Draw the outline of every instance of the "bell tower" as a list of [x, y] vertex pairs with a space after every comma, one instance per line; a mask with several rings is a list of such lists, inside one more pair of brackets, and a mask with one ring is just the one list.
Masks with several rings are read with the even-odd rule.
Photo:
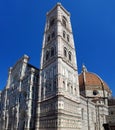
[[40, 70], [40, 74], [38, 102], [37, 115], [37, 119], [36, 130], [80, 130], [81, 124], [81, 111], [79, 106], [80, 102], [79, 93], [79, 88], [78, 75], [76, 59], [76, 54], [75, 50], [73, 37], [71, 24], [70, 19], [70, 14], [60, 3], [56, 3], [58, 4], [50, 11], [47, 14], [45, 29], [43, 42], [41, 59]]

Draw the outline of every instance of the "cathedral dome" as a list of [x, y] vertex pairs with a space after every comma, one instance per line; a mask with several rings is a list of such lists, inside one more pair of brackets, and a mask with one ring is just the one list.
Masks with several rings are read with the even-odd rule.
[[83, 66], [82, 71], [82, 72], [79, 76], [79, 86], [81, 91], [90, 90], [103, 90], [104, 92], [104, 90], [108, 92], [109, 93], [111, 93], [111, 91], [108, 86], [97, 74], [90, 72], [88, 72], [85, 66]]

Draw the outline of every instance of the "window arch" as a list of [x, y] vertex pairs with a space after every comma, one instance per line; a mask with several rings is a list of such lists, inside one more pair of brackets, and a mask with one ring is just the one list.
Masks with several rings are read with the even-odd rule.
[[65, 46], [64, 49], [64, 56], [67, 57], [67, 50]]
[[64, 30], [63, 32], [63, 37], [64, 39], [66, 34]]
[[53, 80], [53, 91], [55, 91], [57, 86], [56, 81], [57, 80]]
[[47, 42], [51, 41], [50, 40], [50, 33], [47, 38]]
[[62, 19], [62, 23], [64, 27], [66, 27], [66, 23], [65, 19]]
[[55, 32], [53, 30], [52, 34], [52, 38], [56, 37], [55, 36]]
[[67, 19], [64, 15], [63, 18], [63, 19], [67, 21]]
[[55, 18], [52, 18], [50, 21], [50, 27], [54, 25], [55, 21]]
[[81, 111], [82, 115], [82, 121], [84, 118], [84, 109], [82, 107]]
[[67, 24], [67, 19], [64, 15], [62, 18], [62, 23], [65, 28]]
[[47, 51], [46, 54], [46, 60], [50, 59], [49, 58], [49, 51]]
[[73, 87], [71, 85], [71, 93], [73, 93]]
[[77, 94], [77, 91], [75, 87], [74, 89], [74, 93]]
[[70, 39], [69, 35], [67, 35], [67, 36], [67, 40], [69, 43]]
[[52, 46], [51, 51], [51, 57], [54, 56], [54, 48]]
[[70, 90], [69, 86], [70, 87], [69, 83], [67, 83], [67, 84], [67, 89], [68, 93]]
[[68, 54], [69, 55], [69, 59], [71, 62], [71, 54], [70, 50]]
[[65, 88], [65, 81], [63, 81], [63, 88]]

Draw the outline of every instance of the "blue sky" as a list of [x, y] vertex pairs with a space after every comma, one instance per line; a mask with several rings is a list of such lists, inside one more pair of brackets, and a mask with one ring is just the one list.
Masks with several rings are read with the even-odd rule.
[[7, 79], [9, 67], [14, 65], [19, 58], [26, 54], [30, 57], [30, 63], [35, 66], [39, 67], [41, 51], [42, 42], [46, 17], [46, 12], [50, 10], [57, 2], [61, 2], [64, 7], [71, 13], [71, 19], [74, 37], [76, 49], [79, 74], [81, 71], [81, 67], [83, 63], [87, 66], [88, 71], [96, 73], [109, 85], [113, 92], [113, 95], [115, 95], [115, 0], [57, 0], [17, 0], [1, 0], [0, 3], [0, 89], [4, 89], [2, 88], [5, 87]]

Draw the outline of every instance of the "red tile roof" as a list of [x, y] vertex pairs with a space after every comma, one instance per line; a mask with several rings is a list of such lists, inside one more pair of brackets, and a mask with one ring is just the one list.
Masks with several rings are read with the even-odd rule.
[[[85, 84], [85, 88], [88, 89], [94, 89], [96, 86], [96, 88], [101, 90], [104, 89], [110, 92], [111, 92], [107, 84], [97, 75], [93, 73], [89, 72], [84, 72], [84, 77], [83, 75], [83, 71], [79, 76], [79, 85], [81, 88], [84, 87]], [[84, 78], [85, 76], [85, 80]]]

